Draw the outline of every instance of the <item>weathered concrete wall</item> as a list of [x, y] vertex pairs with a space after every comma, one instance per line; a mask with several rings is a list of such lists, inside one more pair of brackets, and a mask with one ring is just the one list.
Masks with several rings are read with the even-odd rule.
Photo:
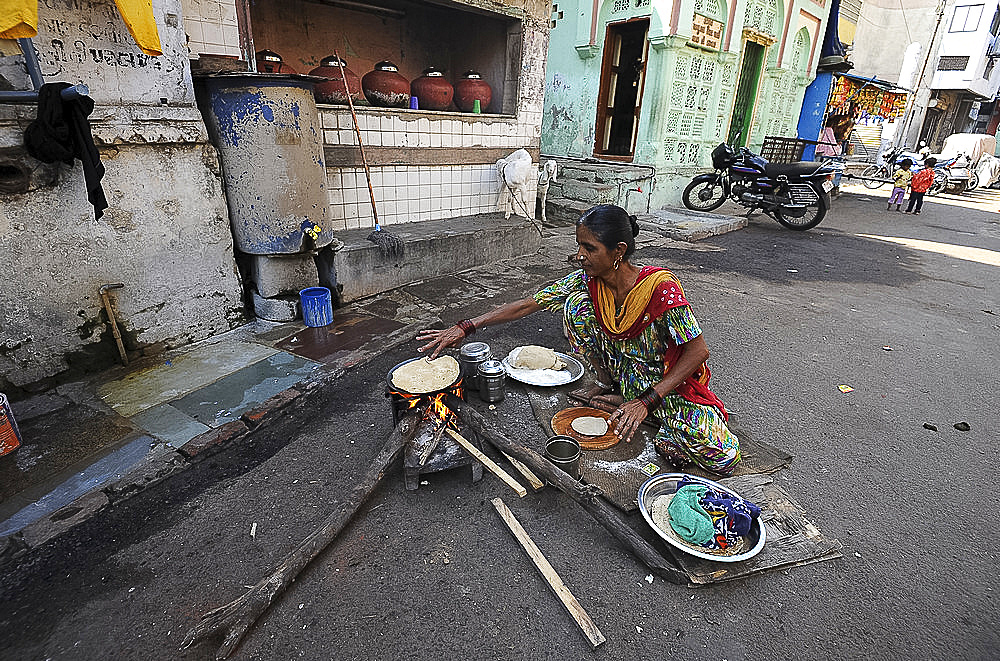
[[[45, 79], [87, 84], [98, 105], [91, 117], [94, 136], [107, 172], [102, 183], [110, 205], [98, 221], [86, 197], [81, 166], [54, 168], [41, 165], [21, 149], [23, 131], [36, 114], [33, 106], [0, 105], [0, 162], [34, 172], [28, 192], [0, 195], [0, 357], [0, 389], [10, 391], [62, 373], [93, 370], [112, 365], [119, 359], [98, 291], [102, 284], [121, 282], [125, 287], [112, 293], [126, 346], [134, 355], [190, 342], [230, 328], [242, 318], [241, 292], [234, 265], [232, 241], [217, 159], [194, 101], [178, 0], [162, 0], [154, 8], [165, 55], [153, 58], [140, 53], [110, 0], [53, 0], [40, 6], [39, 36], [35, 38]], [[20, 68], [5, 56], [3, 66]]]

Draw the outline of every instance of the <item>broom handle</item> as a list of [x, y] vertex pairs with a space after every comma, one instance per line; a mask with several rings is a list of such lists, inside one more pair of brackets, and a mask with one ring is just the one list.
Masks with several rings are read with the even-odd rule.
[[379, 229], [379, 224], [374, 194], [371, 179], [369, 167], [366, 159], [360, 130], [347, 81], [345, 72], [343, 62], [338, 53], [334, 50], [334, 56], [337, 59], [345, 89], [345, 93], [348, 101], [348, 105], [351, 113], [360, 152], [369, 190], [372, 210], [376, 229]]

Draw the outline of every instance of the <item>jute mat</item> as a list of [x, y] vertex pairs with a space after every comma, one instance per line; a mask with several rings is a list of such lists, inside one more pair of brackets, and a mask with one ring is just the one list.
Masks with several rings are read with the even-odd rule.
[[[630, 442], [620, 442], [606, 450], [584, 450], [581, 459], [581, 472], [583, 481], [601, 488], [609, 502], [628, 513], [638, 510], [637, 494], [640, 486], [650, 477], [662, 472], [678, 472], [671, 464], [656, 452], [652, 442], [659, 428], [647, 423], [640, 426], [640, 430]], [[730, 415], [730, 427], [740, 440], [742, 459], [734, 475], [771, 474], [790, 464], [792, 456], [786, 452], [755, 439], [741, 424], [736, 415]], [[558, 411], [581, 404], [568, 396], [569, 392], [580, 387], [579, 382], [556, 388], [525, 387], [535, 417], [547, 435], [554, 435], [551, 424], [553, 417]], [[692, 466], [686, 466], [683, 472], [712, 479], [719, 477]]]

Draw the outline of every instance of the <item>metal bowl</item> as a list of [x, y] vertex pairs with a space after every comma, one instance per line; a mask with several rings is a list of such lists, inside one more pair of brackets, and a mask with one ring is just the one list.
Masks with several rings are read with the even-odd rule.
[[681, 538], [671, 527], [664, 531], [655, 524], [651, 515], [652, 502], [658, 497], [664, 495], [671, 495], [676, 492], [677, 484], [685, 477], [689, 477], [710, 487], [737, 496], [741, 496], [728, 487], [708, 479], [682, 473], [668, 473], [654, 476], [645, 482], [639, 489], [638, 502], [641, 513], [646, 521], [667, 543], [684, 552], [703, 559], [719, 562], [739, 562], [756, 556], [762, 549], [766, 540], [766, 528], [759, 516], [753, 523], [750, 532], [742, 546], [738, 548], [714, 551], [691, 543]]

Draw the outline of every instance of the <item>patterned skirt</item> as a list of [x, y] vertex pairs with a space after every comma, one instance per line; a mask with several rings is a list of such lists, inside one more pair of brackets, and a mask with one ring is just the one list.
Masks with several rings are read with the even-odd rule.
[[[656, 450], [676, 467], [681, 468], [692, 463], [706, 470], [722, 475], [731, 475], [741, 458], [738, 437], [729, 430], [721, 413], [715, 408], [690, 402], [673, 391], [663, 399], [662, 405], [651, 414], [662, 422], [654, 441]], [[650, 340], [642, 335], [632, 340], [615, 340], [607, 336], [597, 321], [590, 298], [585, 293], [573, 293], [566, 299], [564, 307], [564, 329], [573, 351], [595, 365], [604, 367], [619, 386], [626, 400], [633, 399], [662, 379], [662, 360], [658, 371], [654, 356], [650, 359]]]

